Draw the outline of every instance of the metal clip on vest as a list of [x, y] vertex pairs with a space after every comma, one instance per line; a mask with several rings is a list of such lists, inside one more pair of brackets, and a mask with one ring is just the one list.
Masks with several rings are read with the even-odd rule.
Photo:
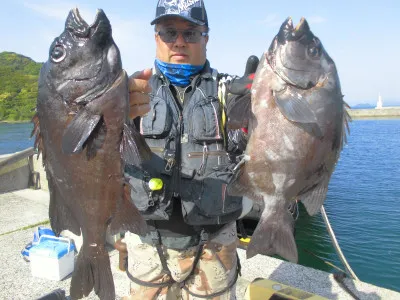
[[165, 149], [163, 154], [164, 158], [167, 162], [165, 166], [165, 171], [168, 173], [170, 173], [175, 165], [176, 162], [175, 157], [175, 150], [169, 149], [168, 145], [175, 139], [170, 138], [166, 141], [165, 145]]
[[207, 142], [204, 142], [203, 147], [203, 151], [202, 162], [198, 171], [197, 170], [197, 174], [200, 176], [203, 175], [206, 167], [208, 156], [208, 147], [206, 143]]

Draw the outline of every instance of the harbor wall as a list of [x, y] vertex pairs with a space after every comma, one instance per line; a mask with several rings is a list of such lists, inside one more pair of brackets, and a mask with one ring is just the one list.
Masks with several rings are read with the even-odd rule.
[[5, 193], [29, 188], [38, 189], [42, 189], [48, 192], [48, 184], [45, 171], [42, 162], [42, 155], [38, 157], [33, 148], [29, 148], [20, 152], [4, 155], [0, 155], [0, 193]]
[[23, 151], [16, 153], [12, 155], [4, 156], [0, 157], [0, 193], [5, 193], [17, 190], [25, 189], [33, 185], [32, 183], [34, 178], [32, 174], [33, 168], [32, 162], [33, 148], [30, 148]]
[[400, 107], [383, 107], [385, 108], [375, 109], [348, 109], [348, 111], [350, 115], [353, 119], [367, 119], [372, 118], [370, 119], [379, 118], [400, 118]]

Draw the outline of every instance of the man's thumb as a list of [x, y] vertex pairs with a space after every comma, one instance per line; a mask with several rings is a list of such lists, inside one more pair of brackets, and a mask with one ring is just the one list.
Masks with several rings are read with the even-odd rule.
[[246, 76], [248, 75], [256, 72], [259, 62], [259, 60], [257, 56], [253, 55], [248, 58], [246, 65], [244, 76]]
[[148, 69], [143, 69], [145, 70], [135, 72], [131, 77], [136, 79], [149, 80], [152, 75], [152, 69], [146, 68]]

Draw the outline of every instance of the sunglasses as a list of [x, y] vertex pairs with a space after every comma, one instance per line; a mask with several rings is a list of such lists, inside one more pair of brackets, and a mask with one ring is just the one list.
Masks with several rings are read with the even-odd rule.
[[172, 28], [165, 28], [167, 29], [162, 29], [155, 33], [159, 35], [163, 42], [168, 43], [173, 43], [177, 40], [179, 33], [181, 33], [183, 38], [186, 43], [196, 43], [200, 42], [201, 38], [201, 37], [206, 36], [209, 34], [208, 33], [193, 29], [179, 30]]

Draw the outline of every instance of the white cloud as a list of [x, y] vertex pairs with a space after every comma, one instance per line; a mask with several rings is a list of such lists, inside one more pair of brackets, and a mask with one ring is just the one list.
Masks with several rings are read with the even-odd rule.
[[327, 21], [328, 20], [321, 16], [313, 16], [306, 18], [308, 22], [308, 23], [312, 24], [316, 24], [323, 23]]
[[57, 19], [61, 20], [65, 20], [68, 14], [68, 13], [75, 5], [65, 2], [53, 2], [47, 1], [49, 2], [39, 4], [35, 2], [24, 2], [24, 6], [38, 13], [48, 17]]
[[280, 15], [274, 13], [270, 13], [262, 20], [258, 20], [257, 23], [269, 27], [275, 27], [280, 26], [283, 22], [285, 20], [278, 16]]

